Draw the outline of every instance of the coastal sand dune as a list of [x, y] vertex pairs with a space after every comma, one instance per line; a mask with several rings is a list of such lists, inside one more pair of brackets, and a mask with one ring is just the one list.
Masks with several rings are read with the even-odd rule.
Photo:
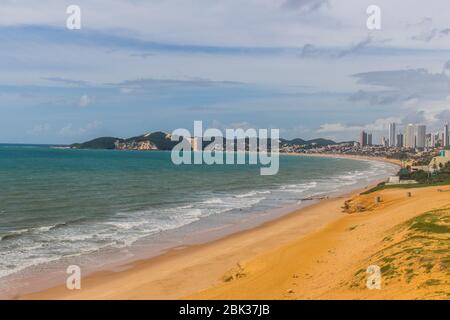
[[[157, 258], [132, 264], [124, 271], [98, 273], [83, 279], [82, 290], [74, 292], [61, 287], [18, 297], [24, 299], [362, 299], [449, 299], [450, 289], [449, 225], [450, 221], [450, 187], [430, 187], [418, 189], [389, 189], [366, 195], [356, 195], [326, 200], [250, 230], [241, 232], [207, 244], [173, 250]], [[382, 271], [382, 290], [370, 290], [366, 288], [366, 270], [369, 265], [378, 265]], [[343, 212], [345, 200], [352, 200], [346, 205], [357, 207], [352, 213]], [[411, 192], [411, 197], [406, 196], [406, 191]]]
[[[405, 189], [389, 190], [356, 197], [351, 200], [363, 210], [335, 221], [319, 231], [250, 260], [240, 272], [244, 275], [238, 278], [224, 279], [228, 282], [189, 297], [205, 299], [263, 299], [267, 298], [274, 299], [450, 299], [450, 258], [449, 254], [450, 208], [449, 188], [442, 188], [412, 189], [412, 198], [407, 198]], [[366, 286], [366, 268], [371, 265], [378, 265], [382, 272], [382, 290], [368, 290]], [[374, 200], [378, 195], [382, 201], [376, 204]], [[436, 189], [443, 189], [441, 193]]]

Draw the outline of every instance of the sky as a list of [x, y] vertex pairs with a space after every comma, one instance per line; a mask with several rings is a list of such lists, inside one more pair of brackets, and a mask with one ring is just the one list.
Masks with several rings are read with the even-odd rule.
[[[281, 137], [310, 139], [320, 137], [341, 141], [358, 140], [360, 130], [373, 131], [375, 142], [387, 133], [388, 123], [395, 122], [401, 126], [410, 123], [426, 124], [429, 131], [438, 131], [450, 117], [450, 22], [446, 8], [450, 8], [448, 0], [410, 1], [389, 0], [69, 0], [0, 0], [0, 142], [17, 143], [54, 143], [63, 144], [83, 141], [102, 136], [128, 137], [155, 131], [170, 132], [178, 128], [193, 129], [193, 120], [203, 120], [205, 128], [279, 128]], [[81, 10], [81, 30], [71, 30], [66, 27], [66, 8], [77, 4]], [[370, 15], [366, 10], [371, 4], [380, 7], [381, 26], [380, 30], [369, 30], [366, 23]]]

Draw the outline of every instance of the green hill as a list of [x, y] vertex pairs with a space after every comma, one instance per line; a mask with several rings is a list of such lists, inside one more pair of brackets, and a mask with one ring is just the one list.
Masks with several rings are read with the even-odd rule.
[[305, 140], [298, 138], [290, 140], [283, 139], [280, 139], [281, 144], [293, 146], [294, 145], [300, 146], [303, 145], [307, 146], [316, 145], [320, 146], [333, 145], [337, 144], [335, 141], [326, 139], [320, 138], [309, 140]]
[[[104, 137], [98, 138], [82, 143], [76, 143], [71, 145], [70, 148], [83, 149], [111, 149], [134, 150], [172, 150], [175, 145], [178, 144], [178, 141], [171, 141], [171, 135], [164, 132], [155, 132], [124, 139], [112, 137]], [[320, 138], [316, 139], [308, 140], [297, 138], [292, 140], [280, 139], [281, 145], [285, 145], [298, 146], [302, 145], [312, 147], [317, 146], [336, 145], [335, 141]], [[203, 141], [203, 148], [211, 142]], [[247, 138], [246, 140], [246, 146], [248, 143]], [[225, 140], [222, 141], [225, 145]]]
[[115, 144], [118, 140], [119, 142], [123, 141], [123, 139], [111, 137], [101, 137], [83, 143], [79, 143], [73, 144], [71, 146], [72, 148], [83, 149], [115, 149]]

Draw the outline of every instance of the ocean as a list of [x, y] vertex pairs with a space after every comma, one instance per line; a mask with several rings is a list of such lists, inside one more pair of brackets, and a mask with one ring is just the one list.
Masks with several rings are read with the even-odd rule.
[[261, 217], [270, 218], [270, 213], [282, 208], [299, 206], [308, 203], [308, 198], [342, 193], [368, 184], [395, 172], [397, 168], [390, 164], [372, 161], [281, 155], [279, 174], [272, 176], [261, 176], [258, 165], [172, 165], [169, 152], [56, 149], [43, 146], [0, 145], [0, 278], [27, 273], [40, 272], [53, 263], [65, 261], [97, 265], [105, 262], [105, 252], [126, 252], [132, 259], [134, 246], [140, 247], [141, 251], [159, 244], [163, 247], [182, 245], [189, 236], [209, 232], [218, 234], [225, 227], [231, 230], [243, 222], [256, 221]]

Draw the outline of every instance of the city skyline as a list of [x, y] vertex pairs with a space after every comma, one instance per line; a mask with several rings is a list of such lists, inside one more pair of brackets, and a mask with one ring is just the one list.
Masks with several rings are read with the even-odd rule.
[[[380, 146], [381, 145], [388, 147], [394, 147], [417, 148], [421, 149], [428, 148], [433, 148], [438, 146], [443, 147], [450, 147], [449, 125], [448, 122], [445, 122], [441, 131], [436, 131], [427, 133], [427, 126], [423, 124], [417, 123], [415, 124], [411, 123], [403, 127], [405, 132], [397, 134], [397, 123], [389, 123], [388, 138], [381, 136]], [[366, 146], [377, 145], [372, 142], [372, 133], [364, 130], [360, 134], [358, 142], [360, 146]]]

